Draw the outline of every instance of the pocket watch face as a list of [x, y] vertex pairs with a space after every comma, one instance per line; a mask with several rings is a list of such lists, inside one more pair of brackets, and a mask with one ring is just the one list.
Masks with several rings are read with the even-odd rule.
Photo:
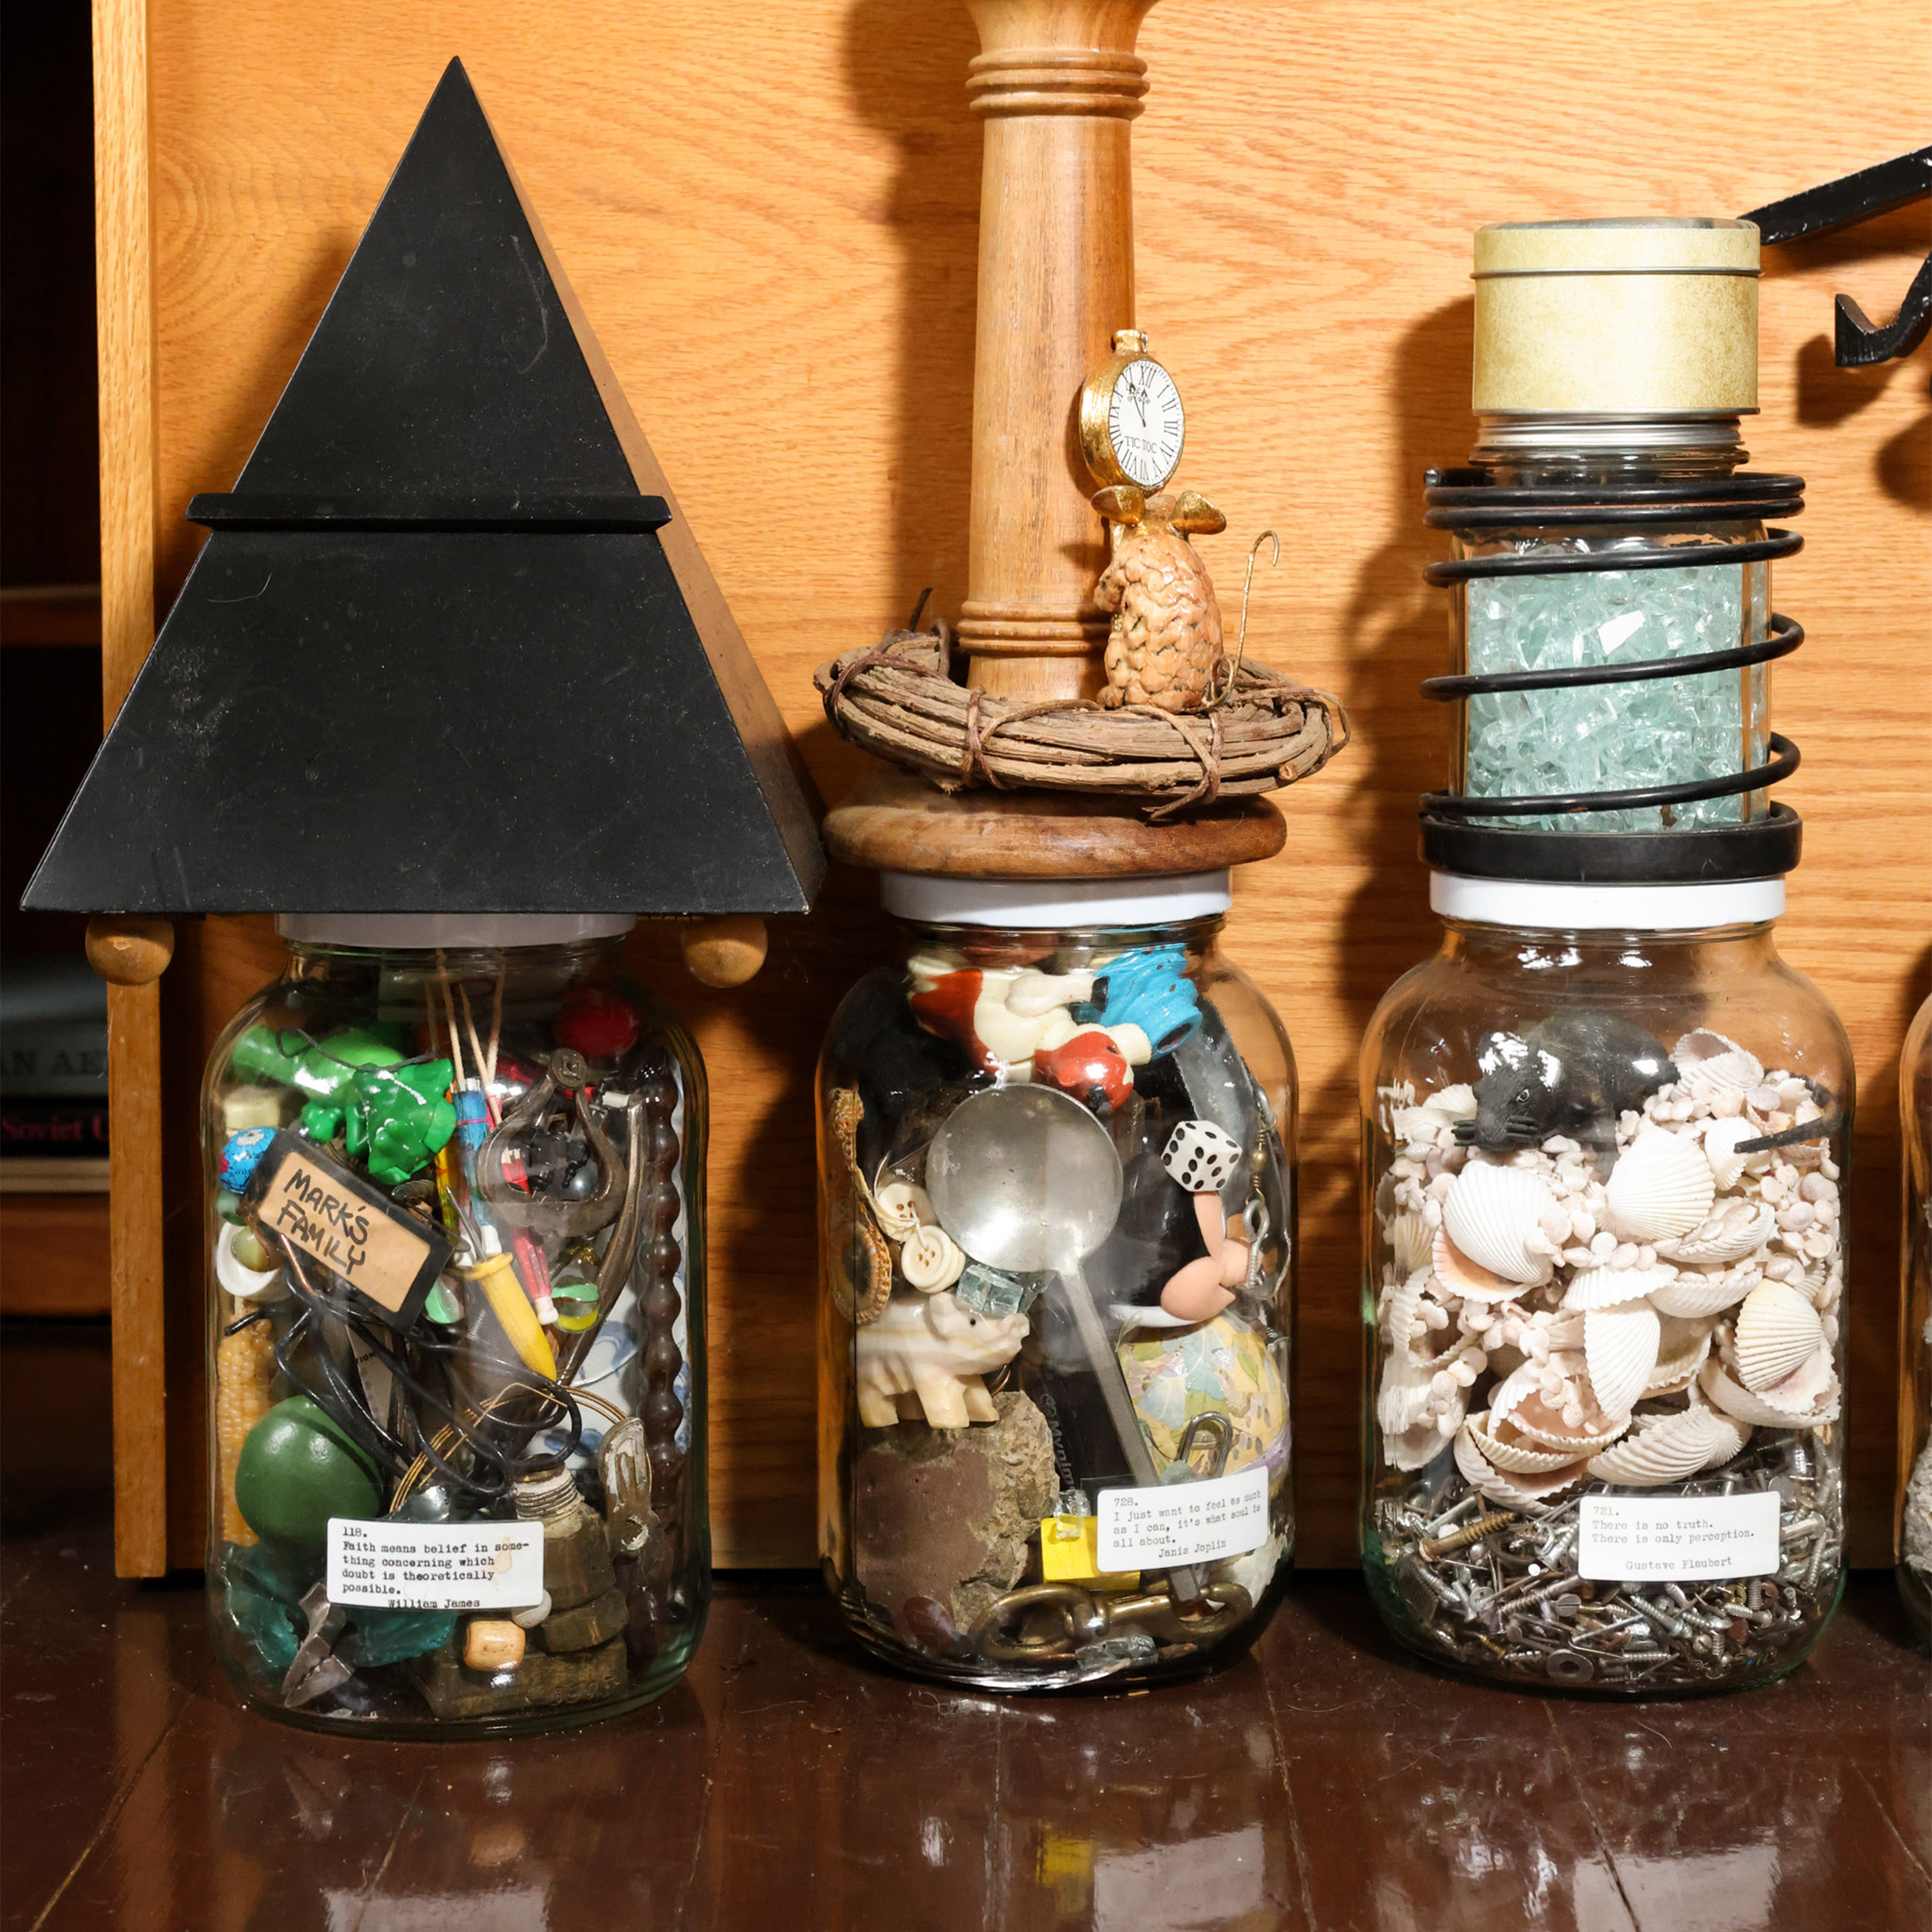
[[1172, 474], [1179, 463], [1184, 437], [1184, 412], [1177, 387], [1165, 367], [1145, 356], [1128, 363], [1116, 378], [1109, 405], [1108, 433], [1115, 458], [1129, 479], [1145, 490], [1158, 488]]

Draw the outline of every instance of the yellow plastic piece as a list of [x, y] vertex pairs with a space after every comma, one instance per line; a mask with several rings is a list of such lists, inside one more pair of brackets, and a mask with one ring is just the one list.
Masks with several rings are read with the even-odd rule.
[[1043, 1579], [1048, 1582], [1067, 1581], [1092, 1583], [1104, 1590], [1131, 1590], [1138, 1587], [1141, 1572], [1110, 1573], [1100, 1571], [1097, 1564], [1097, 1518], [1066, 1515], [1042, 1519], [1040, 1533]]
[[235, 1498], [235, 1475], [243, 1443], [271, 1406], [270, 1389], [274, 1372], [272, 1328], [262, 1321], [221, 1338], [216, 1353], [216, 1403], [223, 1538], [229, 1543], [252, 1546], [258, 1539], [242, 1517]]
[[480, 1287], [516, 1354], [527, 1368], [549, 1379], [556, 1379], [556, 1364], [551, 1344], [515, 1271], [511, 1255], [500, 1253], [461, 1270], [465, 1279]]

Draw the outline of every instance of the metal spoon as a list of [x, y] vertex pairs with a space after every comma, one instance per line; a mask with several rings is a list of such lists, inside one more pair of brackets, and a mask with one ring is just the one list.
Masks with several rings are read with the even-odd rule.
[[[1051, 1087], [1019, 1085], [984, 1090], [960, 1104], [934, 1134], [927, 1150], [924, 1182], [940, 1225], [970, 1257], [990, 1267], [1015, 1273], [1052, 1272], [1058, 1278], [1136, 1487], [1151, 1488], [1160, 1485], [1119, 1362], [1080, 1264], [1107, 1240], [1118, 1218], [1123, 1194], [1123, 1172], [1114, 1140], [1100, 1122], [1073, 1097]], [[1201, 1594], [1199, 1572], [1191, 1566], [1168, 1572], [1174, 1599], [1189, 1602]]]

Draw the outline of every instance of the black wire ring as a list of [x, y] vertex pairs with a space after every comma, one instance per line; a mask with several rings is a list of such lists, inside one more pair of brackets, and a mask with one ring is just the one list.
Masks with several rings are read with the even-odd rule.
[[1454, 818], [1554, 815], [1585, 811], [1660, 808], [1750, 792], [1781, 781], [1798, 770], [1801, 757], [1796, 745], [1774, 732], [1767, 735], [1770, 747], [1777, 756], [1767, 764], [1732, 775], [1675, 784], [1610, 791], [1521, 797], [1480, 797], [1442, 792], [1423, 794], [1423, 811]]
[[1567, 667], [1553, 670], [1447, 675], [1426, 679], [1420, 689], [1425, 697], [1440, 702], [1505, 692], [1559, 689], [1632, 682], [1696, 675], [1773, 661], [1794, 651], [1804, 641], [1804, 628], [1788, 617], [1773, 612], [1767, 621], [1766, 637], [1753, 645], [1683, 658], [1644, 660], [1625, 665]]

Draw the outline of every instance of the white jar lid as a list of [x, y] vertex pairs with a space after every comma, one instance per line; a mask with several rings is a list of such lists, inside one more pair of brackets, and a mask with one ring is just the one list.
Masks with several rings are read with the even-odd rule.
[[345, 913], [280, 913], [276, 919], [277, 932], [284, 940], [379, 951], [498, 948], [562, 945], [621, 936], [635, 924], [635, 917], [629, 914], [438, 913], [435, 914]]
[[1230, 874], [1225, 870], [1152, 877], [1117, 877], [1090, 879], [978, 879], [883, 871], [880, 875], [882, 904], [890, 914], [915, 923], [1032, 930], [1090, 927], [1141, 927], [1183, 922], [1225, 913], [1231, 905]]
[[1784, 878], [1689, 884], [1579, 883], [1490, 879], [1432, 871], [1430, 876], [1431, 910], [1445, 917], [1529, 930], [1550, 931], [1686, 931], [1768, 922], [1782, 916], [1787, 903]]

